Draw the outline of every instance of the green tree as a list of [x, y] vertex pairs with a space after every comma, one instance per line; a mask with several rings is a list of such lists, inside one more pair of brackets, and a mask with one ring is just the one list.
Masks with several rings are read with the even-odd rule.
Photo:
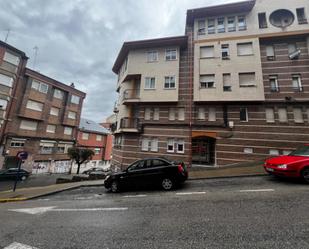
[[80, 165], [87, 161], [91, 160], [93, 155], [94, 155], [94, 151], [90, 149], [85, 148], [81, 148], [73, 147], [68, 149], [68, 154], [71, 159], [75, 161], [78, 166], [77, 170], [77, 174], [79, 174], [80, 169]]

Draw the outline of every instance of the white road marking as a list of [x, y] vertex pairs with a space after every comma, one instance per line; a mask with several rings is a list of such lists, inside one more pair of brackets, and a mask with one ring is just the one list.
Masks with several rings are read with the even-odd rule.
[[178, 192], [180, 193], [176, 193], [176, 195], [195, 195], [202, 194], [206, 194], [206, 192]]
[[276, 190], [273, 189], [253, 189], [249, 190], [239, 190], [239, 192], [272, 192]]
[[8, 211], [18, 212], [22, 213], [35, 214], [42, 214], [48, 212], [76, 212], [74, 211], [82, 212], [101, 211], [124, 211], [129, 209], [126, 207], [121, 207], [103, 208], [86, 208], [82, 209], [74, 208], [68, 208], [68, 209], [53, 207], [39, 207], [37, 208], [32, 208], [14, 209], [9, 209]]
[[30, 246], [16, 242], [13, 243], [2, 249], [38, 249], [38, 248]]
[[147, 195], [141, 194], [139, 195], [128, 195], [122, 196], [125, 198], [138, 198], [147, 197]]

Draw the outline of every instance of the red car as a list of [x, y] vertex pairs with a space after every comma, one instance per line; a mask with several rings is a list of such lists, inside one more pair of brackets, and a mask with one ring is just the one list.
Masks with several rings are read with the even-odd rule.
[[264, 164], [264, 168], [266, 172], [272, 175], [285, 177], [302, 178], [309, 183], [309, 144], [306, 144], [288, 155], [271, 158], [267, 159]]

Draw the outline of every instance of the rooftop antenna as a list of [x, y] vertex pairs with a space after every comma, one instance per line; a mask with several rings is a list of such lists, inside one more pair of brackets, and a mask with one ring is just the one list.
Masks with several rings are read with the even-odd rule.
[[5, 42], [6, 44], [10, 33], [10, 29], [7, 29], [7, 33], [5, 38]]
[[35, 52], [34, 53], [33, 69], [35, 69], [37, 57], [38, 52], [39, 48], [36, 46], [33, 48]]

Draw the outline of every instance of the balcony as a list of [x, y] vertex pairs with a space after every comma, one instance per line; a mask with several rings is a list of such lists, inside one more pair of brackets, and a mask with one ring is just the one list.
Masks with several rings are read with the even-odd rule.
[[141, 102], [140, 101], [140, 89], [128, 89], [124, 91], [122, 101], [124, 104], [133, 103]]
[[131, 118], [125, 117], [127, 118], [122, 118], [120, 121], [120, 127], [119, 132], [130, 132], [134, 133], [143, 131], [142, 130], [142, 127], [139, 122], [139, 119], [137, 118]]

